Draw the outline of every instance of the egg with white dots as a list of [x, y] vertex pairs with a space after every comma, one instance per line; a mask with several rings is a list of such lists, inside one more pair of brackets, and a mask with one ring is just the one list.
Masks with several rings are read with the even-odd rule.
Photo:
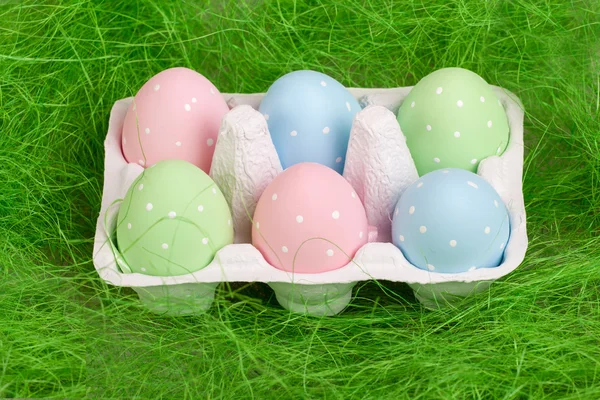
[[510, 236], [510, 221], [507, 208], [494, 188], [481, 177], [469, 171], [453, 168], [427, 173], [409, 186], [399, 199], [396, 208], [403, 211], [393, 216], [392, 226], [393, 242], [402, 252], [407, 260], [417, 268], [438, 273], [459, 273], [481, 268], [494, 268], [502, 263], [506, 244]]
[[326, 74], [309, 70], [302, 70], [289, 73], [276, 80], [269, 88], [258, 109], [265, 117], [272, 140], [282, 165], [284, 169], [302, 162], [315, 162], [326, 166], [342, 174], [353, 120], [356, 113], [361, 110], [359, 103], [341, 83]]
[[213, 259], [217, 251], [227, 245], [233, 243], [233, 228], [231, 224], [231, 214], [227, 201], [220, 190], [209, 176], [199, 168], [184, 160], [165, 160], [157, 163], [151, 168], [147, 169], [133, 182], [119, 208], [116, 233], [118, 248], [130, 272], [156, 276], [176, 276], [192, 273], [207, 266]]
[[262, 254], [267, 262], [274, 267], [286, 271], [300, 273], [320, 273], [337, 269], [350, 263], [356, 252], [367, 243], [369, 229], [365, 209], [358, 196], [350, 196], [354, 192], [348, 181], [331, 168], [315, 163], [305, 162], [291, 166], [278, 175], [266, 188], [258, 201], [253, 218], [252, 243]]
[[488, 157], [502, 154], [509, 143], [509, 128], [507, 116], [492, 87], [482, 78], [474, 72], [460, 68], [444, 68], [427, 75], [416, 84], [400, 106], [397, 117], [418, 172], [420, 176], [435, 170], [445, 168], [458, 168], [476, 172], [480, 161]]
[[165, 70], [153, 76], [139, 89], [127, 111], [122, 130], [122, 148], [125, 159], [131, 163], [136, 163], [144, 167], [150, 167], [161, 160], [178, 159], [188, 161], [208, 173], [212, 162], [219, 129], [223, 116], [230, 110], [224, 98], [207, 78], [197, 72], [187, 68], [176, 67]]

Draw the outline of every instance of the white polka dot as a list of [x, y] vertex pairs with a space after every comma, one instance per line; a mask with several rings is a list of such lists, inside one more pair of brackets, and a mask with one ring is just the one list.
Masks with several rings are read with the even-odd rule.
[[436, 157], [432, 160], [436, 163], [440, 163], [442, 161], [438, 158]]
[[154, 91], [158, 91], [160, 89], [160, 85], [158, 84], [157, 83], [154, 87]]
[[206, 142], [209, 147], [212, 147], [214, 143], [214, 139], [210, 138], [206, 140], [208, 141]]
[[472, 187], [478, 189], [478, 185], [471, 181], [467, 181], [467, 184]]
[[190, 111], [191, 110], [191, 106], [190, 105], [186, 103], [184, 106], [184, 107], [186, 111]]
[[228, 225], [230, 226], [232, 222], [231, 219], [228, 219]]
[[359, 238], [361, 238], [362, 239], [364, 234], [363, 231], [360, 231], [359, 234]]
[[142, 267], [141, 270], [142, 272], [146, 272], [146, 268]]
[[500, 154], [501, 152], [501, 147], [498, 147], [497, 150], [497, 154]]
[[419, 226], [421, 227], [419, 229], [420, 233], [424, 234], [422, 233], [426, 233], [427, 229], [426, 226]]
[[327, 85], [325, 81], [322, 81], [320, 82], [321, 86], [325, 87]]
[[168, 214], [168, 216], [170, 219], [174, 219], [176, 216], [177, 215], [176, 212], [172, 211], [171, 210]]
[[489, 226], [486, 226], [484, 230], [485, 235], [486, 234], [489, 234], [491, 230]]
[[276, 193], [272, 195], [272, 199], [273, 201], [277, 200], [278, 197]]
[[489, 128], [493, 127], [492, 126], [492, 121], [491, 120], [487, 122], [488, 129]]
[[297, 131], [294, 130], [290, 132], [290, 135], [293, 137], [297, 136]]
[[485, 102], [485, 98], [482, 96], [481, 95], [480, 100], [482, 103]]
[[130, 223], [128, 223], [127, 226], [128, 229], [131, 229], [132, 228], [132, 224]]
[[181, 147], [182, 143], [179, 141], [178, 141], [174, 144], [178, 147]]
[[471, 272], [477, 269], [475, 266], [471, 266], [473, 267], [470, 267], [468, 271]]
[[127, 141], [126, 137], [123, 137], [123, 144], [126, 145], [127, 143]]
[[139, 191], [143, 190], [144, 186], [145, 185], [141, 184], [138, 186], [138, 189]]
[[150, 134], [151, 130], [150, 132], [150, 128], [145, 128], [145, 132], [146, 134]]
[[338, 212], [337, 210], [332, 213], [332, 218], [335, 219], [339, 219], [340, 215], [339, 210]]
[[256, 225], [256, 229], [260, 229], [260, 223], [258, 222], [256, 222], [255, 227]]
[[299, 215], [297, 217], [296, 215], [296, 220], [298, 223], [302, 223], [303, 221], [303, 216]]
[[349, 102], [346, 102], [346, 107], [348, 111], [351, 111], [351, 106]]
[[457, 132], [454, 132], [454, 136], [457, 138], [459, 138], [461, 135], [459, 131], [455, 131]]
[[328, 134], [330, 132], [330, 128], [328, 127], [324, 127], [322, 131], [324, 134]]
[[497, 200], [494, 200], [494, 204], [497, 209], [499, 205], [497, 201]]
[[404, 242], [405, 239], [403, 235], [399, 235], [399, 238], [400, 242]]
[[477, 163], [477, 159], [473, 159], [469, 162], [473, 165], [475, 165]]
[[351, 192], [351, 194], [352, 198], [356, 198], [356, 193], [355, 192]]
[[197, 208], [197, 209], [199, 212], [203, 212], [204, 208], [203, 205], [199, 205]]
[[395, 215], [397, 216], [399, 212], [398, 208], [396, 208], [395, 211]]
[[138, 164], [142, 166], [146, 165], [145, 164], [145, 162], [144, 161], [140, 159], [139, 161], [138, 159]]
[[438, 94], [438, 95], [442, 93], [443, 89], [442, 87], [438, 87], [436, 90], [436, 94]]
[[268, 122], [269, 118], [269, 115], [268, 114], [264, 114], [265, 121], [266, 119]]
[[411, 104], [411, 108], [414, 108], [415, 106], [415, 102], [414, 100]]
[[500, 249], [503, 249], [505, 247], [505, 243], [503, 241], [500, 246]]
[[191, 99], [192, 103], [196, 103], [197, 101], [197, 100], [195, 97]]
[[427, 131], [431, 131], [432, 129], [431, 125], [427, 125], [426, 128]]
[[457, 103], [457, 105], [459, 108], [463, 106], [463, 102], [462, 100], [458, 100]]
[[211, 190], [214, 195], [218, 194], [217, 193], [216, 187], [215, 189], [213, 186], [212, 190]]
[[455, 240], [450, 240], [449, 245], [452, 247], [456, 247], [457, 243], [457, 241]]
[[431, 264], [427, 264], [427, 268], [431, 271], [435, 270], [435, 267]]
[[151, 203], [147, 203], [146, 208], [147, 211], [151, 211], [153, 208], [153, 204]]
[[215, 93], [215, 91], [211, 86], [210, 91], [211, 95], [214, 95]]
[[168, 246], [169, 247], [167, 243], [163, 243], [162, 246], [162, 248], [166, 250], [167, 248], [168, 250]]
[[332, 249], [328, 249], [326, 253], [328, 257], [329, 256], [330, 257], [334, 255], [334, 251]]
[[411, 214], [411, 215], [415, 212], [415, 208], [414, 206], [410, 206], [409, 210], [409, 214]]
[[286, 246], [282, 246], [281, 250], [282, 250], [283, 253], [287, 253], [288, 252], [288, 248]]
[[423, 182], [420, 182], [417, 184], [417, 188], [419, 188], [423, 186]]
[[204, 245], [208, 244], [209, 240], [208, 238], [204, 238], [203, 237], [202, 242]]
[[342, 157], [337, 157], [335, 161], [337, 162], [335, 163], [340, 163], [342, 161]]

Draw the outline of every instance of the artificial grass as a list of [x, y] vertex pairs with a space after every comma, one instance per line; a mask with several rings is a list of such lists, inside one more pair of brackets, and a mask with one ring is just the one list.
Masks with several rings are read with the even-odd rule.
[[[594, 1], [406, 1], [343, 0], [291, 2], [264, 1], [168, 2], [7, 2], [0, 7], [0, 397], [181, 398], [567, 398], [600, 399], [600, 75], [600, 5]], [[518, 94], [526, 108], [525, 134], [526, 154], [524, 185], [530, 246], [522, 267], [456, 309], [429, 311], [422, 308], [405, 285], [386, 282], [360, 284], [350, 308], [335, 318], [316, 318], [290, 314], [279, 307], [265, 284], [223, 286], [211, 311], [202, 317], [164, 318], [144, 311], [132, 290], [103, 285], [91, 264], [93, 230], [100, 205], [103, 165], [103, 141], [113, 101], [133, 95], [150, 76], [172, 66], [191, 67], [211, 79], [223, 92], [261, 92], [283, 73], [302, 68], [322, 71], [351, 87], [388, 87], [412, 85], [435, 69], [452, 66], [468, 67], [492, 83]]]

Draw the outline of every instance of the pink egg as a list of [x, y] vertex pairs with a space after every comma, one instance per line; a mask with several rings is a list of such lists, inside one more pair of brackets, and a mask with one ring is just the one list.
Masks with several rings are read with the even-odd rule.
[[171, 68], [157, 74], [144, 84], [135, 97], [127, 112], [123, 127], [122, 144], [124, 156], [128, 162], [148, 167], [159, 161], [170, 159], [178, 159], [187, 161], [201, 168], [204, 172], [209, 173], [219, 129], [222, 118], [229, 109], [222, 95], [210, 81], [200, 74], [187, 68]]
[[255, 211], [252, 233], [252, 243], [263, 255], [268, 263], [277, 268], [287, 271], [301, 273], [319, 273], [341, 268], [350, 262], [359, 248], [367, 243], [368, 235], [368, 224], [365, 209], [352, 187], [343, 177], [333, 170], [320, 164], [305, 162], [291, 166], [275, 178], [262, 194]]

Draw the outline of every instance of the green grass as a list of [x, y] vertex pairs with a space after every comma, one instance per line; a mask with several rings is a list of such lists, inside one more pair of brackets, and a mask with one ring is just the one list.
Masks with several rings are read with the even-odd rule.
[[[425, 1], [359, 0], [266, 1], [155, 2], [2, 2], [0, 12], [0, 397], [181, 398], [506, 398], [600, 398], [600, 6], [597, 1]], [[98, 279], [91, 262], [93, 232], [100, 204], [103, 173], [103, 142], [113, 101], [132, 95], [151, 76], [174, 65], [190, 67], [210, 78], [223, 92], [259, 92], [285, 72], [303, 68], [319, 70], [352, 87], [388, 87], [412, 85], [434, 69], [460, 65], [517, 94], [526, 106], [526, 160], [524, 184], [530, 246], [522, 267], [456, 309], [429, 312], [420, 306], [406, 285], [387, 282], [360, 284], [351, 308], [335, 318], [314, 318], [290, 314], [279, 307], [267, 286], [238, 284], [220, 290], [211, 312], [200, 317], [168, 318], [146, 313], [131, 290], [107, 286]]]

